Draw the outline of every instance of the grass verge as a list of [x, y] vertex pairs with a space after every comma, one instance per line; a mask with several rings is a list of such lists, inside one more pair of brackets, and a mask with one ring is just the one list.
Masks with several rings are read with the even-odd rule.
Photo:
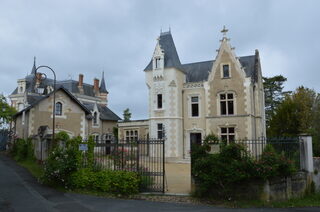
[[38, 179], [42, 176], [43, 172], [43, 168], [42, 165], [38, 164], [36, 161], [32, 160], [23, 160], [25, 161], [21, 161], [17, 162], [19, 165], [27, 169], [32, 175]]

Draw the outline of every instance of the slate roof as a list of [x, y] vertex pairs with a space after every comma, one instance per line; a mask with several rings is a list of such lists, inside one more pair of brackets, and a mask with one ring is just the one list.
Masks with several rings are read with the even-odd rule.
[[[181, 63], [177, 52], [176, 49], [172, 36], [170, 32], [164, 32], [160, 34], [159, 41], [161, 48], [164, 52], [164, 68], [173, 67], [180, 67], [181, 65]], [[152, 58], [150, 62], [144, 70], [152, 70]]]
[[[185, 64], [181, 64], [179, 57], [177, 53], [175, 45], [172, 37], [171, 32], [166, 32], [160, 34], [159, 41], [161, 47], [164, 51], [165, 58], [164, 59], [164, 68], [171, 67], [175, 67], [179, 69], [185, 73], [187, 82], [194, 82], [207, 81], [210, 70], [211, 71], [214, 60], [199, 62]], [[256, 73], [255, 66], [256, 58], [254, 54], [249, 56], [245, 56], [239, 58], [241, 64], [245, 71], [246, 77], [250, 77], [255, 80]], [[145, 71], [152, 70], [152, 59], [144, 70]]]
[[[32, 99], [33, 102], [27, 107], [24, 109], [20, 111], [14, 115], [15, 117], [21, 114], [22, 114], [22, 112], [30, 110], [33, 107], [38, 104], [42, 101], [50, 96], [50, 95], [54, 93], [52, 92], [44, 96], [40, 96], [35, 98], [34, 98], [35, 96], [30, 96], [30, 95], [26, 98], [33, 98], [35, 99]], [[87, 108], [74, 96], [66, 89], [62, 86], [58, 88], [53, 92], [56, 92], [60, 90], [64, 91], [67, 95], [83, 109], [86, 113], [87, 114], [91, 114], [90, 110]]]
[[[183, 63], [182, 68], [186, 74], [186, 78], [187, 82], [194, 82], [207, 81], [208, 79], [209, 73], [211, 70], [214, 60], [210, 60], [212, 61], [207, 61], [194, 63], [184, 64]], [[239, 59], [241, 64], [244, 69], [247, 78], [248, 77], [254, 77], [255, 69], [254, 70], [255, 64], [255, 55], [250, 55], [252, 56], [248, 56], [240, 57]]]
[[99, 91], [100, 89], [100, 92], [108, 93], [106, 89], [105, 81], [104, 77], [104, 73], [103, 71], [100, 85]]
[[[101, 120], [112, 121], [117, 121], [122, 119], [114, 113], [106, 106], [101, 104], [97, 104], [98, 110], [100, 114], [100, 118]], [[88, 108], [90, 111], [94, 110], [94, 103], [84, 102], [84, 106]]]

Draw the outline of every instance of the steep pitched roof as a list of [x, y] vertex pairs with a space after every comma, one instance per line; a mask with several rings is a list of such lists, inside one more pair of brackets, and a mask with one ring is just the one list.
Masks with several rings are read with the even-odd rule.
[[[164, 52], [164, 68], [171, 67], [177, 67], [177, 68], [181, 66], [181, 63], [175, 46], [170, 30], [169, 32], [165, 32], [161, 33], [159, 39], [159, 43], [161, 48]], [[152, 58], [151, 60], [147, 66], [144, 70], [152, 70]]]
[[[89, 110], [75, 97], [65, 88], [62, 86], [61, 86], [54, 91], [44, 96], [42, 96], [36, 97], [30, 105], [24, 109], [15, 114], [14, 117], [16, 117], [23, 113], [24, 111], [28, 111], [35, 106], [45, 99], [46, 99], [50, 96], [55, 92], [61, 91], [60, 90], [64, 92], [76, 103], [84, 110], [86, 114], [91, 114], [90, 110]], [[27, 97], [30, 98], [30, 96]]]
[[102, 76], [99, 90], [101, 91], [99, 92], [108, 93], [106, 89], [105, 81], [104, 76], [104, 72], [102, 72]]
[[[184, 64], [183, 63], [182, 68], [186, 74], [186, 78], [187, 82], [194, 82], [207, 81], [208, 79], [209, 73], [211, 70], [212, 66], [215, 61], [213, 60], [209, 60], [211, 61], [198, 62], [194, 63]], [[244, 69], [247, 78], [248, 77], [255, 78], [255, 55], [250, 55], [252, 56], [248, 56], [240, 57], [239, 59], [241, 64]]]
[[[101, 104], [97, 104], [97, 107], [100, 114], [100, 118], [101, 120], [110, 121], [117, 121], [122, 119], [113, 112], [106, 106]], [[94, 105], [96, 104], [88, 102], [83, 102], [84, 106], [88, 108], [91, 111], [95, 110], [94, 109]]]

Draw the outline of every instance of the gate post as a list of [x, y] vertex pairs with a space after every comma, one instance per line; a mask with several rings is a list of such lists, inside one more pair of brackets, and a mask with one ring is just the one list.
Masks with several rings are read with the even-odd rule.
[[309, 172], [313, 172], [314, 171], [313, 162], [313, 157], [312, 140], [312, 136], [304, 134], [301, 134], [299, 137], [300, 141], [301, 139], [300, 148], [300, 163], [301, 169], [303, 169]]

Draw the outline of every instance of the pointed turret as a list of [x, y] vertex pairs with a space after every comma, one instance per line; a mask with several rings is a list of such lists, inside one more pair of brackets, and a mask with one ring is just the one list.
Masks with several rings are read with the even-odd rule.
[[181, 64], [173, 39], [170, 31], [166, 32], [161, 32], [160, 35], [157, 40], [157, 44], [154, 52], [152, 60], [150, 62], [144, 70], [146, 71], [148, 70], [152, 70], [156, 67], [153, 66], [157, 67], [157, 63], [156, 59], [161, 57], [163, 53], [164, 57], [163, 60], [163, 68], [174, 67], [179, 67], [182, 65]]
[[104, 76], [104, 70], [102, 73], [102, 76], [99, 91], [100, 89], [100, 93], [108, 93], [106, 89], [105, 81]]
[[36, 57], [34, 57], [34, 63], [32, 68], [31, 75], [35, 75], [36, 69]]

